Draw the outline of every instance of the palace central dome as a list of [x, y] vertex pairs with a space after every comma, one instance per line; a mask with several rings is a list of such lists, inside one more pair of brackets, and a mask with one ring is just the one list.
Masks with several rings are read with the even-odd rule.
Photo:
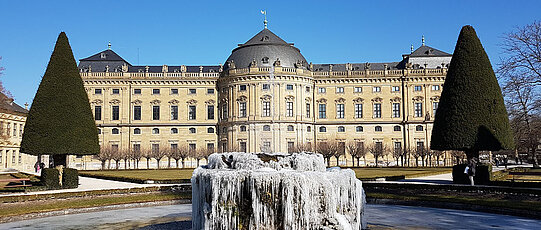
[[294, 47], [292, 43], [288, 43], [266, 28], [265, 28], [245, 43], [234, 49], [224, 65], [224, 70], [235, 68], [245, 68], [253, 66], [262, 67], [278, 66], [287, 67], [294, 67], [307, 69], [308, 65], [306, 60], [300, 52], [298, 48]]

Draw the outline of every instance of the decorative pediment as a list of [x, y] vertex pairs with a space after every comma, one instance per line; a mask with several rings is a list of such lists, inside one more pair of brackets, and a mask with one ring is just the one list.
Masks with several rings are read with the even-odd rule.
[[291, 95], [289, 95], [285, 97], [285, 100], [288, 101], [294, 101], [295, 97]]
[[356, 98], [352, 101], [356, 103], [360, 103], [364, 102], [364, 99], [359, 97], [357, 98]]
[[205, 101], [205, 104], [210, 105], [214, 105], [215, 103], [216, 102], [212, 99], [208, 99], [210, 100]]
[[117, 99], [114, 99], [109, 102], [111, 104], [120, 104], [121, 102], [121, 101]]
[[91, 102], [93, 104], [102, 104], [103, 102], [103, 101], [99, 99], [96, 99]]
[[391, 98], [390, 101], [393, 102], [400, 102], [401, 100], [401, 98], [399, 97], [393, 97], [395, 98]]
[[440, 100], [440, 96], [434, 96], [433, 98], [432, 96], [430, 100], [433, 101], [439, 101]]
[[138, 99], [135, 100], [130, 103], [137, 105], [141, 105], [142, 103], [142, 101]]
[[380, 97], [375, 97], [377, 98], [373, 98], [372, 101], [373, 102], [381, 102], [384, 100]]
[[413, 97], [413, 101], [423, 101], [424, 99], [424, 97], [420, 96], [415, 96], [417, 97]]
[[247, 101], [247, 97], [243, 95], [241, 95], [238, 99], [237, 97], [237, 101], [243, 102]]
[[154, 105], [157, 105], [161, 103], [161, 101], [157, 99], [153, 100], [150, 102], [150, 103]]
[[174, 105], [176, 105], [180, 102], [178, 101], [179, 100], [173, 99], [168, 102], [168, 103]]
[[264, 95], [260, 97], [261, 100], [266, 101], [270, 101], [272, 98], [272, 96], [268, 95]]
[[197, 100], [191, 99], [186, 102], [186, 103], [190, 105], [194, 105], [198, 102], [196, 101]]
[[306, 103], [307, 102], [311, 102], [312, 101], [311, 97], [306, 97], [308, 98], [305, 98]]
[[341, 97], [341, 98], [336, 99], [335, 102], [338, 103], [343, 103], [347, 100], [345, 99]]
[[322, 103], [323, 104], [327, 102], [327, 99], [323, 98], [321, 98], [315, 101], [318, 103]]

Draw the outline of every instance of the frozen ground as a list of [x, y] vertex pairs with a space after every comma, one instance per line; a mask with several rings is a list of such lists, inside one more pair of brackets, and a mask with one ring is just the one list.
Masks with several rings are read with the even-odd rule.
[[[368, 221], [369, 229], [513, 229], [541, 229], [541, 220], [536, 220], [511, 216], [456, 210], [419, 207], [388, 205], [374, 205], [368, 204], [365, 208]], [[60, 230], [71, 229], [149, 229], [190, 229], [191, 204], [186, 204], [148, 207], [88, 213], [58, 216], [1, 224], [0, 229], [56, 229]]]

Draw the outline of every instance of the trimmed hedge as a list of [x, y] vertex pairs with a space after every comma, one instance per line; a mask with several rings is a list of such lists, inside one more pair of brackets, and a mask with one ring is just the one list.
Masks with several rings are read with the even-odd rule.
[[[476, 172], [474, 177], [474, 181], [476, 185], [487, 185], [491, 183], [490, 178], [491, 180], [492, 166], [493, 165], [480, 165], [476, 166]], [[470, 181], [467, 174], [464, 173], [465, 169], [467, 165], [465, 164], [461, 164], [453, 166], [453, 170], [452, 174], [453, 178], [453, 183], [456, 184], [470, 184]]]
[[57, 169], [53, 168], [45, 168], [42, 170], [41, 177], [41, 183], [49, 189], [59, 189], [61, 188], [59, 178], [59, 172]]
[[70, 168], [65, 168], [63, 169], [62, 184], [62, 188], [67, 189], [77, 188], [79, 183], [79, 177], [78, 179], [79, 173], [78, 175], [78, 170]]

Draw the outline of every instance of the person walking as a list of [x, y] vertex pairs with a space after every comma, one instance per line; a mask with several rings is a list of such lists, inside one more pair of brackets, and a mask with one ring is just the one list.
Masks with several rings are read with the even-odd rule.
[[476, 185], [474, 184], [475, 168], [476, 164], [474, 160], [473, 159], [467, 167], [468, 168], [467, 170], [467, 174], [469, 178], [471, 186], [472, 186]]

